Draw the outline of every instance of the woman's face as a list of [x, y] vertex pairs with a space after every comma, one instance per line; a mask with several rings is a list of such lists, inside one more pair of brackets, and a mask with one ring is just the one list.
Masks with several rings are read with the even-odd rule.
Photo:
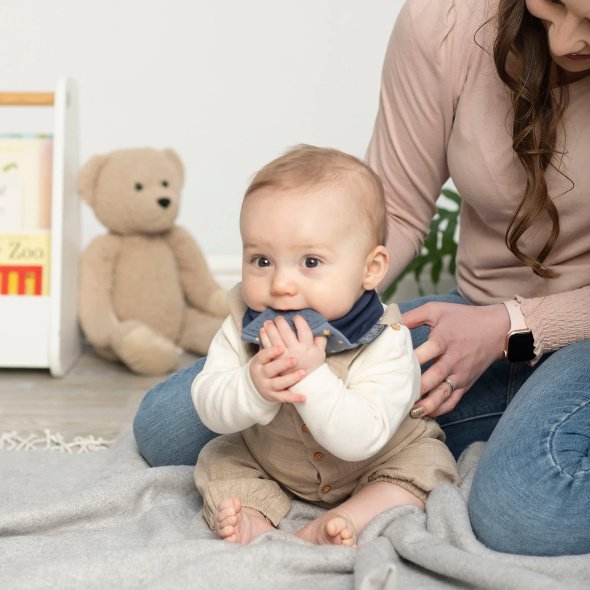
[[542, 21], [547, 31], [549, 46], [552, 58], [559, 67], [572, 74], [578, 74], [590, 71], [590, 0], [525, 0], [528, 11]]

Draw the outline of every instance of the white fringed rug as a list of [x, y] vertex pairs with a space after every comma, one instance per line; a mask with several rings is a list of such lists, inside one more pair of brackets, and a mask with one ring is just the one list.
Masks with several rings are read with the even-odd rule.
[[19, 451], [49, 451], [73, 454], [87, 453], [105, 450], [110, 447], [113, 441], [91, 435], [83, 436], [76, 436], [69, 439], [60, 433], [52, 432], [49, 430], [45, 430], [41, 433], [27, 434], [20, 434], [16, 431], [4, 432], [0, 432], [0, 450]]

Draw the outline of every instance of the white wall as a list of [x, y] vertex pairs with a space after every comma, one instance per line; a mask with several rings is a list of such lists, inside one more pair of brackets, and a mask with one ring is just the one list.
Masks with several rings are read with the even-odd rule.
[[[94, 154], [132, 146], [174, 147], [184, 160], [187, 176], [179, 222], [192, 232], [214, 267], [231, 266], [239, 255], [238, 212], [243, 191], [254, 171], [289, 146], [302, 142], [337, 147], [362, 157], [369, 138], [377, 108], [380, 71], [389, 34], [403, 0], [2, 0], [0, 7], [0, 90], [52, 90], [57, 77], [65, 74], [76, 80], [80, 103], [80, 162]], [[4, 109], [0, 117], [0, 131], [47, 131], [47, 119], [29, 109]], [[84, 204], [82, 226], [83, 246], [104, 230]]]

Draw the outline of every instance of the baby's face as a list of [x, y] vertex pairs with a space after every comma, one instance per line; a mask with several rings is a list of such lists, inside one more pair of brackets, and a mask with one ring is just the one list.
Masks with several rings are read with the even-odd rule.
[[243, 246], [242, 281], [242, 294], [247, 305], [258, 312], [268, 308], [284, 311], [312, 308], [330, 321], [346, 314], [364, 291], [367, 257], [374, 246], [367, 236], [367, 224], [359, 219], [360, 208], [354, 205], [353, 197], [344, 187], [327, 185], [284, 191], [273, 189], [261, 189], [247, 196], [242, 208], [241, 227]]

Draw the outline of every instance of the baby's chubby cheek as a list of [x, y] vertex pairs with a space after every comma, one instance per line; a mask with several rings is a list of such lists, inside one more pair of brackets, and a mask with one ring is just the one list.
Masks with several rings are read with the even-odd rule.
[[241, 288], [242, 298], [247, 306], [255, 311], [263, 312], [266, 308], [264, 295], [265, 291], [263, 288], [250, 282], [244, 281]]

